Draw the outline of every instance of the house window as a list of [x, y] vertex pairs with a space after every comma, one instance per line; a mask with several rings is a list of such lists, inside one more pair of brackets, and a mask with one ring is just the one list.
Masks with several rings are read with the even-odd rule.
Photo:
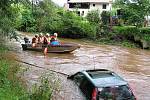
[[107, 5], [105, 4], [103, 4], [103, 9], [106, 9]]
[[90, 7], [89, 3], [69, 3], [69, 8], [76, 8], [85, 9], [89, 9]]
[[77, 11], [77, 15], [80, 16], [80, 11]]
[[93, 4], [93, 7], [95, 7], [95, 4]]
[[84, 12], [83, 10], [81, 15], [84, 16]]

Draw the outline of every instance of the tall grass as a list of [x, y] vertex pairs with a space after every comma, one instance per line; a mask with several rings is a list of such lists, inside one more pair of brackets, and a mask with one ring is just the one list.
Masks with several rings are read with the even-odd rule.
[[41, 75], [41, 79], [40, 83], [34, 84], [30, 92], [31, 93], [30, 95], [30, 99], [33, 100], [52, 100], [52, 99], [56, 92], [59, 92], [60, 86], [59, 88], [60, 84], [59, 78], [54, 76], [54, 73], [47, 73], [45, 74], [42, 76]]
[[26, 93], [26, 89], [24, 87], [26, 86], [23, 86], [23, 82], [20, 77], [17, 76], [17, 74], [20, 69], [20, 65], [16, 63], [15, 64], [12, 57], [7, 58], [9, 57], [7, 55], [8, 49], [5, 45], [4, 46], [1, 42], [0, 46], [1, 44], [0, 49], [0, 100], [18, 100], [23, 97]]

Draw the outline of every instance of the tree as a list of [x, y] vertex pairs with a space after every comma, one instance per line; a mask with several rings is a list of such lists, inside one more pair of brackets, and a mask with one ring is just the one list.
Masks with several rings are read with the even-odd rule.
[[90, 22], [83, 20], [83, 18], [79, 16], [75, 13], [73, 12], [65, 11], [63, 14], [62, 19], [63, 27], [61, 33], [63, 34], [59, 34], [63, 37], [72, 38], [91, 38], [91, 39], [95, 38], [96, 33], [96, 29], [95, 26], [90, 24]]
[[11, 8], [11, 2], [13, 1], [9, 0], [2, 0], [0, 3], [0, 34], [4, 35], [8, 35], [9, 34], [5, 34], [9, 32], [11, 28], [9, 28], [13, 26], [12, 23], [11, 18], [13, 15]]
[[101, 14], [101, 20], [103, 25], [109, 25], [110, 16], [110, 12], [106, 11], [103, 11]]
[[150, 0], [115, 0], [114, 6], [123, 10], [124, 12], [122, 16], [122, 18], [124, 18], [128, 23], [141, 27], [143, 24], [145, 17], [146, 15], [147, 17], [150, 13]]
[[101, 20], [100, 19], [100, 15], [99, 10], [92, 10], [94, 11], [90, 11], [87, 15], [86, 17], [89, 22], [97, 24], [98, 22], [99, 24]]
[[16, 35], [14, 31], [16, 24], [16, 19], [17, 19], [19, 15], [18, 11], [19, 13], [19, 9], [18, 4], [21, 4], [26, 2], [29, 0], [1, 0], [0, 5], [0, 34], [4, 36], [10, 36], [14, 37], [12, 36]]
[[[2, 17], [0, 14], [0, 31], [5, 29], [5, 33], [9, 33], [12, 28], [13, 31], [16, 27], [17, 30], [31, 32], [47, 32], [52, 33], [57, 32], [62, 34], [58, 35], [64, 37], [77, 38], [87, 38], [87, 37], [91, 38], [95, 38], [96, 31], [96, 27], [98, 27], [94, 24], [91, 24], [92, 22], [90, 22], [79, 16], [73, 12], [66, 11], [56, 5], [50, 0], [3, 0], [0, 3], [0, 13], [2, 12]], [[95, 24], [96, 23], [100, 23], [100, 19], [99, 16], [95, 15], [95, 18], [93, 18], [93, 22], [95, 20]], [[96, 21], [95, 19], [97, 17]]]
[[111, 16], [110, 12], [107, 11], [103, 11], [101, 14], [101, 20], [100, 31], [100, 35], [107, 35], [109, 33], [110, 29], [109, 25], [110, 23], [110, 14]]

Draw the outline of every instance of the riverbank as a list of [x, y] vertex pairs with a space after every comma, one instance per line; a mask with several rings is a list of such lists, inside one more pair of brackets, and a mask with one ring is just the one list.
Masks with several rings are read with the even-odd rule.
[[17, 63], [14, 61], [15, 57], [9, 54], [9, 48], [5, 46], [1, 41], [0, 44], [0, 72], [0, 99], [3, 100], [17, 100], [22, 98], [23, 100], [25, 96], [26, 97], [27, 92], [25, 83], [19, 75], [18, 77], [18, 73], [21, 69], [20, 68], [21, 65]]
[[107, 38], [103, 38], [94, 40], [85, 39], [81, 39], [81, 41], [89, 43], [91, 42], [92, 43], [103, 45], [111, 45], [124, 47], [133, 48], [141, 48], [139, 45], [133, 42], [126, 40], [120, 42], [112, 40], [110, 40]]
[[53, 89], [56, 89], [50, 84], [52, 83], [50, 79], [49, 81], [51, 75], [47, 75], [43, 76], [42, 75], [39, 77], [37, 82], [33, 84], [30, 84], [30, 89], [27, 82], [28, 80], [24, 78], [26, 77], [24, 75], [27, 71], [27, 69], [29, 66], [21, 64], [22, 63], [16, 62], [17, 57], [18, 56], [13, 53], [12, 52], [12, 43], [10, 47], [7, 43], [6, 45], [5, 39], [0, 38], [0, 80], [0, 100], [36, 100], [50, 100], [52, 97]]
[[[134, 26], [113, 26], [111, 32], [109, 29], [109, 31], [106, 35], [106, 33], [101, 34], [96, 38], [94, 40], [87, 40], [92, 42], [93, 42], [97, 44], [115, 45], [120, 46], [132, 48], [139, 48], [146, 49], [150, 49], [150, 36], [149, 31], [150, 33], [150, 28], [148, 27], [144, 28], [146, 27], [138, 28]], [[87, 39], [82, 39], [86, 41]]]

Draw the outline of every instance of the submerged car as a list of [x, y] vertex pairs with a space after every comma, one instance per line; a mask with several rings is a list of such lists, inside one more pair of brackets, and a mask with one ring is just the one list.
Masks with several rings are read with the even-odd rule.
[[78, 86], [87, 99], [88, 100], [136, 100], [136, 99], [132, 91], [127, 82], [115, 73], [111, 71], [104, 69], [100, 69], [96, 70], [88, 70], [82, 71], [68, 77], [68, 79], [72, 79]]

